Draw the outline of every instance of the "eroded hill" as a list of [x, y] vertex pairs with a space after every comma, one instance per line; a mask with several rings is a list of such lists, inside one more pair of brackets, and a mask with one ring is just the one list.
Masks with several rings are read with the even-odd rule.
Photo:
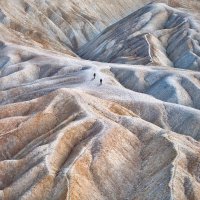
[[[18, 1], [11, 0], [0, 2], [0, 30], [0, 171], [0, 199], [11, 200], [21, 199], [32, 200], [60, 200], [64, 199], [81, 200], [95, 199], [102, 200], [120, 199], [141, 200], [168, 200], [172, 199], [181, 200], [198, 200], [200, 196], [200, 105], [199, 38], [198, 1], [168, 1], [176, 9], [163, 4], [149, 4], [139, 9], [145, 1], [118, 1], [117, 7], [114, 1], [70, 1]], [[104, 84], [100, 85], [99, 79], [103, 79]], [[77, 54], [81, 56], [90, 60], [81, 59]], [[92, 77], [96, 72], [96, 79]], [[187, 4], [190, 9], [186, 11]], [[138, 10], [128, 16], [134, 10]]]

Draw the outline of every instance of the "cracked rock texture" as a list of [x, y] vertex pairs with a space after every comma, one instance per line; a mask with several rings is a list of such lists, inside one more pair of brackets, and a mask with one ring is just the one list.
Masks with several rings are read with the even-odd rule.
[[[0, 200], [163, 200], [200, 200], [200, 37], [200, 1], [158, 1], [153, 3], [149, 1], [123, 0], [84, 0], [0, 0]], [[100, 85], [99, 79], [103, 79], [104, 84]], [[96, 78], [92, 79], [95, 72]]]

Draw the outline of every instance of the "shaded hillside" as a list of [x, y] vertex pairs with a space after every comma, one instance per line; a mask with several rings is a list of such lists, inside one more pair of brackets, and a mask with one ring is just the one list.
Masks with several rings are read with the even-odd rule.
[[121, 19], [142, 5], [144, 1], [118, 0], [118, 4], [113, 0], [100, 0], [94, 1], [88, 0], [84, 1], [74, 0], [59, 0], [55, 1], [43, 0], [1, 0], [0, 5], [0, 21], [2, 24], [0, 25], [1, 33], [3, 30], [4, 39], [10, 42], [20, 43], [24, 42], [29, 45], [40, 46], [46, 49], [51, 49], [67, 53], [70, 51], [75, 51], [81, 46], [90, 40], [108, 26]]
[[[0, 164], [0, 199], [5, 200], [122, 200], [199, 200], [200, 194], [200, 107], [199, 98], [200, 94], [199, 49], [199, 30], [200, 24], [197, 11], [198, 5], [197, 1], [168, 1], [176, 9], [160, 3], [149, 4], [139, 9], [145, 1], [101, 0], [93, 2], [89, 0], [83, 1], [74, 0], [68, 1], [31, 0], [27, 1], [1, 0], [0, 5]], [[79, 55], [89, 60], [84, 60], [77, 56], [77, 48]], [[135, 10], [138, 10], [127, 17], [122, 18]]]
[[200, 30], [199, 26], [200, 22], [198, 19], [184, 12], [169, 7], [164, 4], [149, 4], [108, 28], [102, 33], [81, 48], [78, 53], [82, 58], [96, 61], [117, 63], [136, 64], [146, 65], [147, 64], [154, 64], [165, 66], [196, 70], [200, 71], [200, 35], [199, 37]]

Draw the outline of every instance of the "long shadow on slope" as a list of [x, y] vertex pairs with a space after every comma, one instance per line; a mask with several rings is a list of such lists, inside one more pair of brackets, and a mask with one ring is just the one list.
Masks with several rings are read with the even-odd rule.
[[111, 62], [129, 64], [154, 64], [194, 70], [199, 70], [200, 62], [199, 54], [200, 50], [200, 43], [198, 23], [195, 18], [188, 14], [175, 9], [164, 4], [160, 4], [152, 3], [154, 4], [149, 4], [106, 29], [94, 39], [79, 49], [78, 54], [81, 57], [85, 59], [106, 62]]

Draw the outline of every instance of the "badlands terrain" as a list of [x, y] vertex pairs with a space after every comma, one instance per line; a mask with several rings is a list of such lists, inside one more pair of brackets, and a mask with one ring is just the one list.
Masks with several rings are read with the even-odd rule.
[[[178, 1], [116, 0], [0, 0], [0, 200], [163, 200], [200, 200], [200, 13], [200, 1], [184, 0]], [[95, 80], [92, 76], [96, 73]], [[99, 84], [102, 78], [103, 84]]]

